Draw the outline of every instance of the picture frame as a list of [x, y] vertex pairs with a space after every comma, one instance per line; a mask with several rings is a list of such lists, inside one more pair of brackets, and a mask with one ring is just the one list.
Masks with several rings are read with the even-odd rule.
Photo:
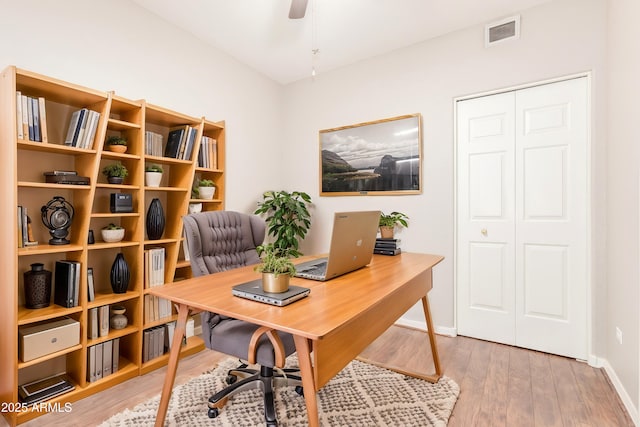
[[420, 113], [416, 113], [336, 128], [319, 130], [320, 156], [320, 196], [388, 195], [422, 194], [422, 119]]

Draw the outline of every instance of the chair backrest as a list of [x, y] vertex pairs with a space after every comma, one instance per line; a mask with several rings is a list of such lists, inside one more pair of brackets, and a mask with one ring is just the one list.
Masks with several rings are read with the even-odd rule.
[[207, 211], [183, 216], [183, 220], [193, 276], [201, 276], [261, 262], [255, 247], [264, 241], [266, 224], [259, 216], [230, 211]]

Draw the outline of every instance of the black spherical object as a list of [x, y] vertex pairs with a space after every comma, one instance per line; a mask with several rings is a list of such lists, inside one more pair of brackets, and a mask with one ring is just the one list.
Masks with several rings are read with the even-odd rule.
[[112, 265], [110, 273], [110, 280], [113, 292], [117, 294], [127, 293], [128, 286], [130, 279], [130, 272], [128, 264], [122, 253], [118, 253]]
[[162, 205], [158, 198], [154, 198], [151, 203], [148, 210], [146, 218], [146, 227], [147, 235], [149, 240], [160, 240], [164, 231], [165, 223], [165, 217]]

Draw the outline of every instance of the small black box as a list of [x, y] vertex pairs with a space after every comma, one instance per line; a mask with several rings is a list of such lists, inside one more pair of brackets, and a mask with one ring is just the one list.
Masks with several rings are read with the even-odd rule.
[[110, 211], [113, 213], [128, 213], [133, 212], [132, 194], [127, 193], [110, 193]]

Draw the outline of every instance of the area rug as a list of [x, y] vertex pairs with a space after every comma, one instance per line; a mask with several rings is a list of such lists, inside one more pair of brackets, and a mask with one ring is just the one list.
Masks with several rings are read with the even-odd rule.
[[[320, 426], [367, 426], [446, 426], [459, 394], [459, 386], [451, 379], [444, 375], [436, 384], [404, 375], [360, 361], [354, 360], [317, 393]], [[225, 386], [224, 380], [228, 370], [238, 366], [238, 359], [226, 359], [212, 371], [195, 378], [182, 385], [175, 387], [170, 401], [165, 426], [175, 427], [220, 426], [264, 426], [262, 396], [258, 389], [245, 391], [233, 396], [215, 419], [207, 418], [207, 398]], [[304, 397], [298, 395], [292, 387], [278, 387], [276, 399], [278, 421], [280, 426], [308, 426]], [[153, 426], [159, 402], [159, 395], [131, 409], [115, 415], [103, 423], [100, 427]], [[295, 355], [287, 359], [287, 366], [297, 366]]]

